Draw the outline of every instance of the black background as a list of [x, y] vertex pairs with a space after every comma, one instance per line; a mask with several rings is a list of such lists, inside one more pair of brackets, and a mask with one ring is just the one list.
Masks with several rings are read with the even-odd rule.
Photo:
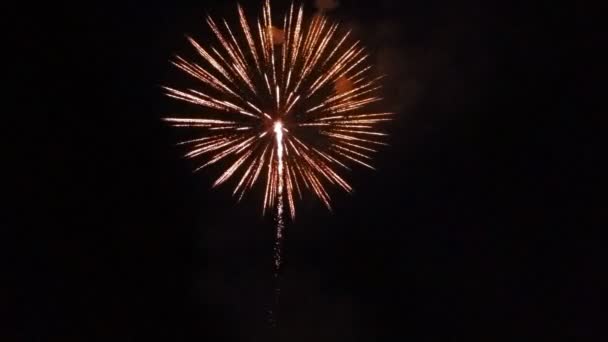
[[[604, 286], [598, 254], [602, 244], [595, 230], [605, 217], [605, 193], [600, 192], [599, 113], [591, 110], [592, 48], [601, 40], [588, 19], [593, 10], [582, 5], [559, 7], [555, 2], [345, 1], [328, 15], [352, 28], [372, 52], [377, 69], [388, 74], [385, 92], [387, 106], [399, 115], [389, 128], [391, 145], [376, 158], [377, 171], [357, 170], [348, 176], [357, 191], [352, 197], [333, 190], [333, 214], [312, 198], [300, 203], [296, 222], [288, 223], [278, 328], [270, 328], [268, 311], [272, 298], [272, 219], [260, 215], [259, 192], [236, 204], [227, 188], [209, 189], [215, 172], [190, 173], [195, 164], [180, 157], [183, 152], [173, 144], [183, 136], [159, 120], [178, 107], [161, 93], [160, 85], [179, 83], [182, 76], [167, 63], [176, 52], [191, 57], [184, 34], [205, 38], [204, 14], [234, 18], [235, 4], [224, 1], [157, 1], [32, 5], [15, 10], [16, 24], [10, 27], [18, 47], [8, 52], [7, 73], [16, 76], [18, 110], [9, 118], [26, 119], [23, 133], [9, 132], [10, 145], [17, 146], [15, 176], [7, 179], [16, 189], [7, 223], [9, 230], [9, 275], [15, 275], [17, 308], [6, 322], [17, 341], [270, 341], [430, 341], [592, 339], [599, 335], [598, 296]], [[258, 1], [246, 1], [248, 13], [256, 13]], [[286, 3], [275, 1], [276, 12]]]

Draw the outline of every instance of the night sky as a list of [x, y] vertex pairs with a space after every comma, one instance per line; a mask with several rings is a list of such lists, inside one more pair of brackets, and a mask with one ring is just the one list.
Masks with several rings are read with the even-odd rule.
[[[595, 229], [605, 222], [606, 194], [597, 191], [600, 177], [599, 121], [589, 102], [594, 70], [586, 56], [600, 39], [585, 17], [594, 10], [573, 4], [571, 8], [531, 2], [345, 0], [327, 15], [347, 26], [368, 47], [377, 70], [387, 74], [384, 93], [387, 108], [399, 114], [388, 127], [390, 147], [382, 150], [374, 161], [377, 171], [356, 168], [347, 176], [356, 190], [352, 196], [333, 188], [333, 213], [310, 195], [298, 204], [297, 221], [287, 223], [277, 329], [270, 328], [268, 310], [273, 299], [272, 267], [273, 217], [261, 215], [260, 188], [237, 204], [229, 187], [211, 188], [217, 169], [193, 174], [194, 162], [181, 157], [184, 151], [174, 146], [184, 135], [159, 120], [181, 107], [163, 95], [160, 85], [179, 85], [184, 76], [168, 63], [175, 53], [195, 58], [184, 36], [189, 33], [204, 42], [209, 36], [204, 14], [237, 19], [234, 1], [182, 1], [108, 2], [24, 7], [14, 13], [18, 23], [11, 28], [18, 48], [5, 52], [26, 66], [4, 65], [16, 79], [18, 110], [11, 116], [24, 120], [25, 133], [9, 132], [10, 144], [17, 147], [15, 175], [8, 180], [17, 191], [3, 224], [9, 227], [9, 276], [17, 291], [7, 297], [17, 304], [8, 321], [9, 341], [447, 341], [592, 340], [600, 334], [597, 296], [606, 285], [599, 271], [606, 269], [598, 260], [602, 244]], [[262, 1], [241, 1], [249, 14], [257, 13]], [[287, 6], [287, 2], [274, 0], [275, 15]], [[313, 1], [305, 1], [309, 15], [315, 12]], [[580, 29], [591, 29], [589, 34], [579, 35]]]

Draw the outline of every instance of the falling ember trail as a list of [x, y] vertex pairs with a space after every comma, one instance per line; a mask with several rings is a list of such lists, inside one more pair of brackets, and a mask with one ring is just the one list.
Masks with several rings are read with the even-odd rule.
[[275, 247], [275, 277], [277, 276], [281, 265], [281, 245], [284, 226], [283, 213], [283, 127], [281, 121], [276, 121], [274, 124], [274, 130], [276, 138], [277, 148], [278, 178], [278, 187], [277, 191], [278, 195], [278, 199], [276, 215], [276, 221], [277, 225]]
[[279, 120], [274, 123], [274, 131], [277, 145], [278, 183], [277, 195], [278, 200], [275, 220], [276, 224], [276, 231], [274, 251], [274, 264], [275, 268], [274, 273], [275, 288], [274, 299], [274, 307], [271, 311], [271, 322], [275, 327], [277, 323], [276, 318], [274, 313], [279, 304], [280, 293], [279, 274], [281, 265], [283, 233], [284, 228], [283, 209], [283, 129], [282, 124]]

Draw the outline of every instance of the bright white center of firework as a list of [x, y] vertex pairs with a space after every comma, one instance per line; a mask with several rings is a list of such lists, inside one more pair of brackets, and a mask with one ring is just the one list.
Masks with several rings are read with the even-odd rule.
[[274, 131], [276, 135], [276, 139], [278, 144], [281, 144], [282, 140], [282, 124], [280, 121], [276, 121], [274, 124]]

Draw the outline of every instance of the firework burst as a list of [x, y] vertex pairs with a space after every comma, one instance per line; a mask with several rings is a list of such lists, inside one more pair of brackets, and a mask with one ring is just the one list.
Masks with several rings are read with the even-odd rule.
[[327, 190], [327, 185], [335, 185], [348, 192], [352, 191], [351, 186], [339, 173], [355, 164], [370, 168], [371, 156], [378, 146], [386, 145], [382, 138], [387, 135], [378, 129], [379, 124], [391, 119], [393, 113], [373, 111], [369, 108], [382, 99], [378, 95], [380, 77], [373, 77], [365, 49], [337, 24], [331, 23], [322, 14], [305, 21], [302, 7], [297, 8], [292, 4], [280, 23], [273, 24], [270, 3], [266, 0], [261, 16], [254, 25], [250, 24], [242, 8], [238, 6], [239, 30], [233, 30], [224, 19], [219, 23], [208, 17], [207, 22], [217, 39], [217, 47], [204, 47], [192, 38], [187, 38], [199, 55], [201, 61], [191, 61], [178, 57], [172, 62], [175, 66], [200, 82], [200, 89], [180, 89], [165, 87], [168, 96], [206, 109], [203, 113], [182, 117], [170, 117], [163, 119], [174, 126], [190, 128], [196, 136], [179, 144], [188, 146], [187, 158], [206, 157], [198, 169], [217, 163], [225, 164], [225, 169], [214, 183], [214, 187], [233, 179], [235, 183], [233, 193], [239, 200], [257, 183], [265, 183], [263, 211], [276, 207], [280, 236], [284, 197], [293, 220], [295, 216], [294, 198], [301, 197], [304, 190], [310, 190], [330, 209], [330, 196]]

